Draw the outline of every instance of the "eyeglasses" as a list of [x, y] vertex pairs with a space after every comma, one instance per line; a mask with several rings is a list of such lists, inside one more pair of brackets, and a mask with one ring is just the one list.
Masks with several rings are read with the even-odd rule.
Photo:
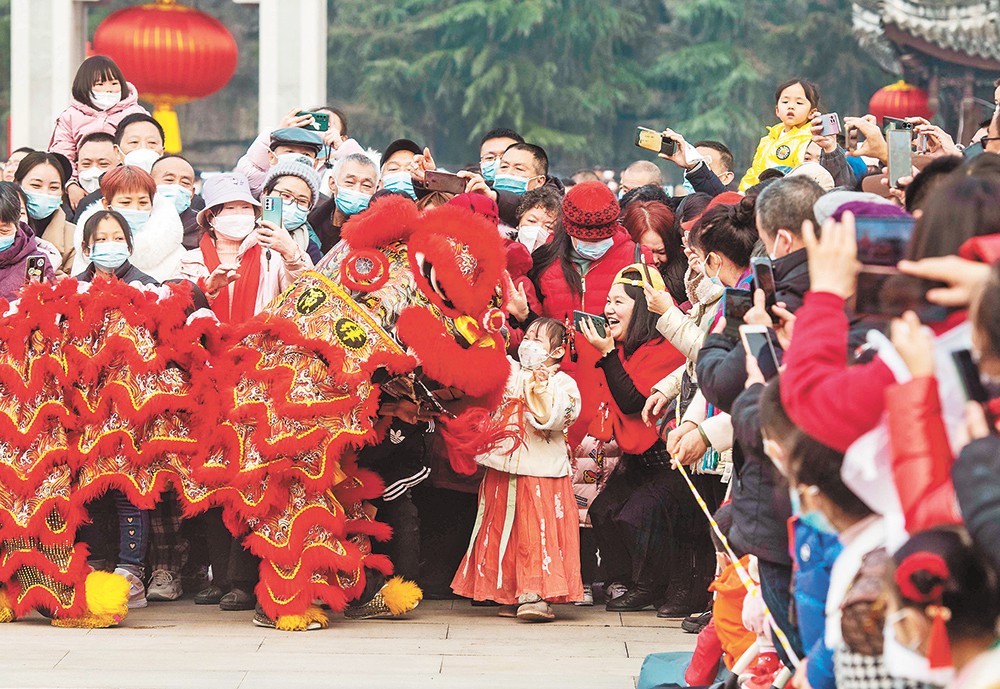
[[300, 210], [309, 211], [309, 203], [297, 198], [286, 192], [278, 192], [278, 194], [284, 203], [294, 203]]
[[480, 161], [482, 163], [491, 163], [500, 159], [503, 155], [486, 154], [488, 155], [481, 156]]

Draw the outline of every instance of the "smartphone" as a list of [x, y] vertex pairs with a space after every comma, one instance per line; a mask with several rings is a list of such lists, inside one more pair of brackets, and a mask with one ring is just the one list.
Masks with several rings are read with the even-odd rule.
[[433, 170], [428, 170], [425, 174], [425, 182], [424, 186], [429, 190], [453, 194], [460, 194], [465, 192], [467, 179], [451, 173]]
[[745, 315], [753, 306], [753, 297], [751, 291], [731, 288], [726, 288], [724, 293], [723, 314], [726, 319], [726, 324], [723, 334], [733, 340], [740, 340], [739, 327], [744, 324], [743, 319]]
[[891, 130], [899, 130], [912, 131], [914, 128], [914, 124], [902, 118], [898, 118], [887, 116], [883, 116], [883, 128], [886, 133]]
[[32, 255], [27, 258], [25, 266], [26, 276], [26, 280], [30, 282], [42, 282], [45, 271], [45, 264], [46, 258], [42, 255]]
[[771, 330], [765, 326], [744, 324], [739, 329], [739, 335], [747, 354], [754, 357], [765, 379], [769, 380], [777, 375], [780, 362], [771, 340]]
[[640, 126], [636, 128], [635, 146], [668, 156], [673, 155], [676, 151], [677, 144], [675, 140], [662, 136], [660, 132]]
[[278, 227], [282, 227], [282, 216], [283, 206], [281, 197], [276, 195], [265, 196], [261, 199], [262, 209], [262, 220], [271, 222]]
[[862, 266], [857, 279], [855, 310], [860, 314], [884, 317], [898, 317], [908, 310], [914, 311], [923, 323], [941, 322], [949, 316], [949, 310], [945, 307], [930, 303], [926, 298], [927, 291], [934, 288], [946, 286], [942, 283], [918, 278], [900, 273], [896, 268], [880, 266]]
[[860, 263], [866, 265], [893, 267], [906, 257], [913, 232], [915, 220], [911, 217], [870, 217], [860, 216], [855, 219], [857, 247], [857, 258]]
[[959, 373], [966, 397], [971, 401], [983, 404], [990, 402], [990, 397], [984, 385], [977, 365], [974, 360], [970, 350], [966, 349], [952, 352], [952, 356]]
[[980, 142], [975, 142], [964, 148], [963, 153], [964, 158], [971, 159], [983, 154], [985, 151], [984, 145]]
[[898, 182], [900, 178], [912, 175], [912, 130], [888, 129], [886, 135], [888, 150], [888, 178], [890, 187], [899, 188]]
[[841, 133], [842, 129], [838, 113], [830, 113], [818, 116], [822, 127], [820, 134], [823, 136], [835, 136]]
[[591, 319], [597, 332], [602, 338], [607, 336], [607, 320], [604, 316], [589, 314], [582, 311], [575, 310], [573, 313], [574, 328], [578, 331], [582, 332], [581, 323], [584, 319]]
[[755, 289], [759, 289], [764, 291], [766, 308], [768, 312], [772, 317], [773, 322], [778, 322], [773, 313], [773, 308], [776, 303], [776, 290], [773, 272], [773, 267], [769, 258], [765, 257], [756, 257], [751, 259], [751, 267], [753, 275], [753, 280]]
[[307, 111], [301, 111], [295, 114], [298, 116], [307, 116], [311, 115], [313, 118], [313, 122], [311, 125], [307, 125], [303, 128], [313, 131], [326, 132], [329, 128], [329, 113]]

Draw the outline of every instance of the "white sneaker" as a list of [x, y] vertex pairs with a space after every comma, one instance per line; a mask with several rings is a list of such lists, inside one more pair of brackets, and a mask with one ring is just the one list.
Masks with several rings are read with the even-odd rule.
[[153, 572], [150, 584], [145, 595], [148, 601], [174, 601], [179, 599], [183, 595], [182, 584], [180, 576], [173, 572], [163, 569], [158, 569]]
[[627, 593], [628, 593], [628, 588], [623, 584], [616, 582], [608, 586], [605, 592], [608, 600], [613, 600], [619, 598]]
[[574, 602], [574, 605], [579, 606], [593, 606], [594, 602], [592, 586], [588, 584], [583, 584], [583, 596], [582, 600]]
[[128, 609], [132, 609], [145, 608], [148, 604], [145, 588], [140, 577], [126, 569], [119, 567], [115, 569], [115, 573], [125, 578], [129, 583], [129, 590]]

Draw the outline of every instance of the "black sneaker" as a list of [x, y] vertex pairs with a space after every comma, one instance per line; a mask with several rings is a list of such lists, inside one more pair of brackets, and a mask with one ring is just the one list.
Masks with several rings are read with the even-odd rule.
[[690, 615], [681, 622], [681, 627], [684, 632], [698, 634], [708, 625], [712, 618], [712, 610]]

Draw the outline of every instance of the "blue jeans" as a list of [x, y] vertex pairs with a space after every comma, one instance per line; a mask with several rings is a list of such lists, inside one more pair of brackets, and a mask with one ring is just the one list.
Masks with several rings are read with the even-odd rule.
[[[125, 566], [141, 577], [149, 539], [149, 510], [141, 510], [132, 504], [123, 492], [111, 489], [108, 494], [113, 500], [117, 514], [119, 529], [119, 553], [117, 566]], [[80, 529], [80, 537], [83, 542], [87, 543], [93, 553], [103, 545], [103, 537], [99, 528], [91, 522]]]
[[[791, 622], [790, 607], [792, 600], [791, 588], [792, 570], [791, 566], [773, 563], [758, 559], [762, 597], [777, 625], [786, 636], [794, 652], [800, 659], [804, 657], [802, 646], [797, 627]], [[794, 668], [779, 640], [775, 636], [774, 643], [779, 657], [784, 665], [789, 668]]]

